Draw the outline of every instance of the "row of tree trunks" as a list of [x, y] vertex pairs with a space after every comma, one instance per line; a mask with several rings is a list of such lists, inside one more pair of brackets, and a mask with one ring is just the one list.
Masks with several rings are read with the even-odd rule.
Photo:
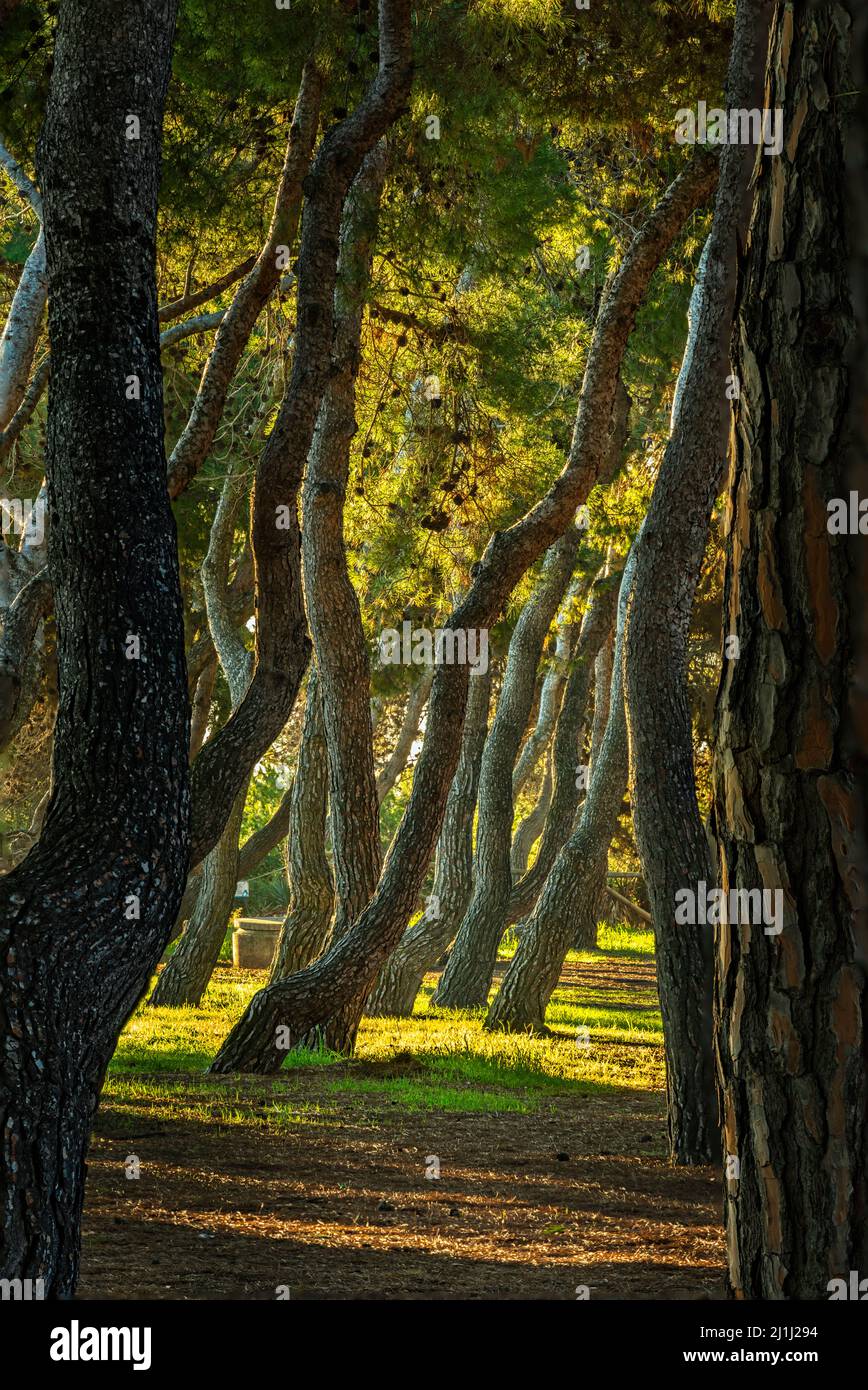
[[[670, 1150], [675, 1161], [688, 1164], [713, 1161], [720, 1152], [711, 1034], [712, 942], [709, 929], [675, 924], [677, 892], [714, 884], [715, 877], [696, 797], [691, 716], [686, 687], [686, 663], [691, 614], [713, 507], [725, 461], [729, 411], [727, 391], [738, 243], [744, 239], [749, 215], [751, 170], [762, 156], [753, 145], [725, 146], [711, 230], [691, 306], [690, 330], [673, 413], [673, 426], [636, 553], [636, 576], [625, 633], [627, 706], [631, 748], [633, 818], [638, 848], [649, 893], [656, 940], [657, 980], [664, 1026]], [[761, 107], [772, 1], [743, 0], [738, 6], [727, 85], [727, 107], [738, 110]]]
[[537, 586], [523, 609], [512, 636], [496, 710], [483, 752], [479, 786], [474, 885], [472, 897], [432, 1003], [445, 1008], [472, 1008], [486, 1003], [494, 971], [498, 946], [506, 924], [506, 909], [512, 884], [510, 855], [514, 815], [512, 785], [515, 762], [531, 711], [537, 671], [548, 632], [569, 585], [577, 558], [581, 533], [572, 528], [548, 551]]
[[542, 680], [536, 714], [536, 721], [522, 747], [514, 768], [512, 783], [513, 802], [517, 800], [550, 745], [559, 714], [566, 685], [570, 661], [578, 634], [578, 629], [571, 609], [578, 603], [588, 586], [588, 576], [581, 572], [570, 586], [564, 604], [564, 610], [557, 627], [555, 651], [551, 663]]
[[316, 668], [312, 667], [309, 677], [304, 720], [291, 801], [289, 830], [286, 845], [286, 858], [289, 901], [270, 975], [272, 982], [284, 978], [303, 968], [320, 955], [328, 939], [334, 904], [334, 882], [326, 851], [326, 823], [329, 789], [327, 748], [319, 683]]
[[[298, 1038], [350, 999], [367, 996], [380, 968], [400, 938], [415, 908], [436, 842], [460, 750], [469, 675], [467, 666], [444, 664], [437, 669], [431, 691], [425, 737], [416, 765], [411, 797], [388, 854], [375, 896], [353, 928], [309, 968], [258, 993], [212, 1063], [215, 1071], [249, 1070], [274, 1073], [285, 1057], [277, 1043], [277, 1028], [286, 1027]], [[607, 465], [612, 416], [624, 352], [653, 272], [694, 210], [712, 194], [717, 178], [717, 160], [701, 151], [669, 187], [628, 249], [599, 310], [586, 365], [571, 448], [565, 468], [544, 497], [514, 526], [493, 536], [476, 567], [472, 585], [446, 623], [451, 630], [489, 630], [522, 574], [564, 533]], [[380, 51], [384, 53], [382, 21]]]
[[383, 968], [366, 1005], [366, 1011], [372, 1015], [407, 1016], [411, 1014], [425, 974], [433, 968], [458, 931], [472, 893], [473, 881], [473, 825], [483, 751], [486, 735], [491, 684], [491, 667], [487, 671], [474, 676], [471, 681], [459, 763], [449, 792], [437, 849], [432, 893], [421, 920], [407, 930]]
[[192, 767], [194, 864], [218, 841], [236, 795], [289, 719], [310, 653], [301, 582], [301, 543], [297, 499], [331, 369], [337, 275], [343, 210], [349, 190], [367, 156], [405, 110], [411, 84], [412, 52], [409, 0], [379, 0], [379, 60], [377, 74], [358, 106], [327, 133], [304, 180], [293, 362], [289, 384], [258, 463], [252, 497], [251, 539], [256, 573], [256, 657], [253, 677], [239, 708], [201, 752]]
[[597, 901], [601, 862], [605, 866], [627, 782], [627, 725], [623, 707], [622, 644], [623, 619], [633, 571], [633, 551], [623, 572], [618, 603], [618, 622], [609, 717], [597, 764], [584, 804], [579, 825], [563, 846], [534, 908], [522, 931], [522, 937], [485, 1020], [486, 1028], [545, 1033], [545, 1013], [576, 931], [576, 923], [590, 915]]
[[609, 574], [605, 565], [595, 580], [581, 626], [554, 739], [552, 758], [553, 770], [553, 793], [536, 858], [530, 869], [514, 884], [507, 905], [504, 926], [522, 919], [533, 909], [560, 851], [574, 828], [576, 814], [587, 782], [580, 772], [582, 751], [585, 741], [589, 696], [598, 654], [611, 635], [618, 596], [619, 574]]
[[[767, 104], [784, 110], [785, 155], [760, 163], [751, 228], [739, 284], [735, 363], [741, 384], [728, 493], [726, 627], [740, 639], [740, 657], [726, 664], [717, 711], [715, 804], [723, 886], [781, 893], [782, 931], [769, 935], [761, 922], [718, 928], [715, 1033], [728, 1165], [725, 1201], [730, 1290], [739, 1299], [828, 1299], [830, 1280], [868, 1271], [868, 1098], [866, 1094], [866, 876], [858, 808], [861, 793], [847, 719], [853, 664], [853, 624], [867, 597], [850, 586], [864, 558], [865, 537], [829, 534], [827, 502], [848, 496], [854, 380], [854, 325], [847, 270], [848, 238], [844, 149], [854, 78], [849, 66], [852, 25], [843, 6], [831, 4], [780, 6], [775, 14], [767, 75]], [[864, 760], [864, 726], [854, 748]]]
[[[50, 523], [48, 564], [55, 602], [60, 699], [54, 734], [52, 793], [41, 836], [23, 863], [0, 881], [0, 1213], [0, 1278], [44, 1280], [46, 1296], [69, 1298], [77, 1281], [87, 1150], [93, 1115], [118, 1035], [146, 987], [178, 910], [190, 848], [189, 713], [176, 533], [167, 493], [156, 287], [156, 229], [163, 106], [171, 66], [175, 0], [60, 0], [53, 69], [36, 167], [43, 195], [52, 360], [46, 455]], [[126, 117], [138, 114], [141, 139], [126, 140]], [[139, 379], [139, 399], [127, 399], [128, 376]]]
[[621, 807], [628, 776], [628, 743], [623, 694], [623, 625], [634, 565], [635, 542], [621, 580], [609, 716], [597, 763], [584, 804], [580, 824], [562, 847], [537, 903], [522, 932], [520, 942], [484, 1022], [487, 1030], [545, 1032], [545, 1009], [558, 980], [578, 923], [590, 919], [597, 905], [601, 863], [604, 875], [608, 852]]

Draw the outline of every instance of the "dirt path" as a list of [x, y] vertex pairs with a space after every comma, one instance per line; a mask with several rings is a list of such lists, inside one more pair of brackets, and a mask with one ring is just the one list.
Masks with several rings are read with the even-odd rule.
[[[666, 1161], [663, 1096], [650, 1092], [546, 1097], [535, 1113], [409, 1112], [380, 1094], [336, 1093], [330, 1084], [343, 1073], [369, 1077], [413, 1074], [413, 1062], [303, 1068], [266, 1083], [209, 1077], [211, 1091], [224, 1084], [238, 1114], [235, 1124], [178, 1119], [169, 1100], [143, 1099], [140, 1117], [103, 1110], [91, 1155], [80, 1297], [275, 1299], [278, 1286], [289, 1286], [291, 1299], [573, 1299], [580, 1284], [595, 1298], [694, 1299], [720, 1297], [723, 1262], [719, 1178], [711, 1169], [673, 1170]], [[648, 968], [610, 960], [568, 970], [564, 985], [648, 989]], [[275, 1102], [299, 1117], [277, 1131], [261, 1118]], [[134, 1151], [142, 1163], [138, 1181], [125, 1178], [124, 1159]], [[440, 1180], [425, 1179], [426, 1157], [435, 1154], [440, 1160]]]

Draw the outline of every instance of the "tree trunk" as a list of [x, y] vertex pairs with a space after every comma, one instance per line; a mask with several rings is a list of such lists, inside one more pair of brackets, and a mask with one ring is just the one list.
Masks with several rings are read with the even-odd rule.
[[372, 1015], [407, 1016], [411, 1014], [425, 974], [432, 969], [457, 932], [470, 899], [473, 883], [473, 825], [481, 764], [486, 735], [491, 682], [490, 666], [487, 672], [476, 675], [471, 681], [459, 762], [449, 794], [438, 844], [433, 889], [423, 918], [406, 932], [385, 965], [366, 1005], [367, 1012]]
[[302, 969], [321, 954], [328, 938], [334, 902], [334, 889], [331, 871], [326, 854], [326, 814], [328, 802], [328, 761], [317, 669], [312, 666], [309, 678], [304, 720], [292, 796], [287, 844], [287, 876], [289, 887], [289, 901], [268, 983], [285, 978]]
[[[309, 459], [303, 498], [303, 558], [306, 599], [322, 691], [322, 710], [329, 757], [329, 801], [336, 890], [333, 938], [343, 936], [373, 896], [381, 870], [378, 791], [374, 765], [370, 712], [370, 662], [359, 602], [348, 570], [343, 533], [343, 510], [349, 472], [350, 444], [356, 431], [355, 384], [360, 362], [361, 327], [377, 229], [379, 204], [386, 173], [386, 150], [383, 142], [369, 153], [347, 200], [335, 300], [335, 333], [331, 371]], [[335, 1051], [352, 1052], [365, 998], [351, 1000], [320, 1026], [314, 1040]]]
[[636, 541], [621, 580], [609, 717], [597, 764], [584, 805], [581, 821], [561, 850], [535, 908], [524, 928], [518, 948], [484, 1022], [487, 1030], [545, 1032], [545, 1010], [557, 983], [578, 922], [587, 919], [596, 903], [601, 863], [604, 869], [626, 786], [628, 767], [628, 746], [623, 694], [622, 661], [623, 622], [632, 579]]
[[[156, 1007], [199, 1006], [214, 970], [229, 923], [238, 879], [238, 843], [248, 787], [246, 781], [240, 790], [217, 845], [206, 857], [195, 907], [179, 945], [163, 969], [148, 1003]], [[210, 632], [229, 688], [232, 710], [238, 709], [250, 680], [250, 656], [240, 635], [230, 599], [229, 570], [237, 512], [248, 488], [243, 466], [237, 463], [226, 477], [212, 526], [208, 549], [202, 564], [202, 581]]]
[[543, 831], [552, 801], [553, 780], [552, 751], [550, 747], [546, 755], [545, 766], [537, 800], [531, 810], [519, 824], [513, 837], [510, 859], [511, 875], [514, 882], [521, 878], [527, 870], [528, 861], [533, 848]]
[[724, 887], [780, 893], [779, 933], [756, 921], [717, 928], [715, 1032], [727, 1156], [726, 1219], [730, 1290], [739, 1298], [825, 1300], [832, 1281], [868, 1271], [868, 1151], [865, 1042], [866, 966], [864, 845], [855, 838], [859, 794], [846, 738], [853, 644], [849, 580], [866, 540], [830, 533], [829, 501], [848, 497], [847, 460], [853, 324], [847, 279], [844, 142], [853, 76], [848, 70], [850, 35], [841, 5], [801, 5], [776, 11], [768, 67], [769, 105], [783, 108], [786, 157], [760, 162], [749, 242], [740, 275], [735, 364], [741, 383], [729, 486], [725, 629], [739, 637], [740, 655], [726, 664], [719, 694], [715, 767], [715, 807]]
[[471, 900], [432, 1003], [444, 1008], [471, 1008], [485, 1004], [494, 972], [498, 946], [506, 924], [506, 909], [512, 884], [510, 854], [514, 814], [512, 788], [514, 766], [533, 702], [536, 674], [546, 636], [568, 586], [576, 560], [580, 534], [572, 528], [549, 551], [536, 589], [525, 605], [512, 636], [496, 712], [483, 752], [479, 786], [474, 888]]
[[[725, 146], [712, 225], [698, 276], [673, 428], [643, 527], [625, 636], [627, 705], [633, 772], [631, 794], [636, 840], [649, 893], [655, 933], [658, 984], [666, 1052], [670, 1150], [675, 1161], [691, 1164], [713, 1161], [720, 1153], [711, 1033], [712, 945], [710, 931], [676, 925], [677, 894], [715, 881], [696, 797], [691, 716], [686, 687], [686, 657], [693, 600], [705, 549], [711, 513], [725, 458], [728, 420], [727, 383], [738, 242], [745, 234], [750, 206], [749, 183], [758, 152], [751, 144]], [[738, 6], [727, 86], [727, 107], [738, 110], [761, 107], [771, 1], [742, 0]]]
[[[170, 0], [94, 0], [86, 8], [66, 0], [59, 7], [51, 85], [37, 160], [44, 205], [52, 360], [46, 455], [50, 516], [49, 569], [55, 597], [60, 697], [54, 737], [52, 797], [38, 844], [0, 884], [0, 1130], [0, 1201], [3, 1229], [0, 1277], [43, 1279], [48, 1297], [71, 1297], [77, 1281], [87, 1144], [103, 1078], [121, 1029], [138, 1001], [164, 946], [181, 898], [190, 844], [188, 770], [189, 709], [175, 528], [166, 489], [155, 267], [155, 238], [163, 105], [170, 67], [176, 5]], [[127, 140], [127, 114], [140, 118], [140, 140]], [[139, 380], [139, 399], [128, 398], [129, 376]]]
[[231, 916], [238, 879], [238, 842], [247, 793], [246, 787], [238, 798], [219, 842], [205, 859], [199, 892], [191, 915], [177, 947], [161, 971], [148, 1002], [149, 1006], [175, 1008], [200, 1005], [218, 960]]
[[[592, 780], [608, 722], [614, 654], [614, 633], [610, 633], [597, 655], [594, 668], [594, 705], [589, 758], [589, 775]], [[598, 864], [596, 890], [588, 895], [590, 909], [579, 916], [572, 948], [578, 950], [587, 950], [596, 947], [598, 923], [608, 911], [609, 901], [607, 890], [608, 846], [605, 860], [601, 857]]]

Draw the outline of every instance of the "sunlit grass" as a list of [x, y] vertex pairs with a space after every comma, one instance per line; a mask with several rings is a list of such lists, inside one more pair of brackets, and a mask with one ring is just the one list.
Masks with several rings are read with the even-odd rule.
[[[652, 974], [630, 981], [617, 973], [617, 960], [653, 965], [652, 933], [622, 925], [600, 927], [597, 951], [569, 954], [570, 966], [594, 965], [576, 983], [556, 989], [546, 1017], [551, 1036], [483, 1032], [484, 1009], [459, 1011], [430, 1008], [436, 975], [426, 977], [410, 1019], [364, 1018], [352, 1061], [326, 1051], [297, 1050], [287, 1055], [283, 1071], [316, 1068], [324, 1074], [326, 1095], [375, 1099], [407, 1109], [485, 1111], [532, 1110], [545, 1095], [608, 1093], [619, 1090], [658, 1089], [663, 1085], [662, 1028]], [[173, 1117], [222, 1123], [328, 1123], [332, 1106], [287, 1105], [283, 1096], [261, 1100], [266, 1083], [247, 1076], [239, 1087], [206, 1075], [206, 1069], [229, 1030], [266, 979], [264, 972], [241, 971], [220, 965], [199, 1008], [153, 1009], [143, 1003], [132, 1017], [119, 1042], [104, 1089], [104, 1100], [120, 1116], [128, 1107], [169, 1109]], [[384, 1076], [365, 1074], [367, 1066], [395, 1062], [394, 1072]], [[500, 955], [503, 961], [515, 950], [515, 940], [507, 941]], [[341, 1076], [329, 1077], [330, 1068], [341, 1068]], [[402, 1067], [416, 1075], [401, 1076]]]

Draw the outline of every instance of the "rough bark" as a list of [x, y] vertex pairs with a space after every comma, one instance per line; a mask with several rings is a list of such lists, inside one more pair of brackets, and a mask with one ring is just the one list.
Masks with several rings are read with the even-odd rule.
[[[386, 173], [386, 149], [382, 142], [368, 154], [347, 200], [335, 298], [335, 329], [331, 369], [308, 462], [303, 495], [303, 562], [307, 610], [315, 647], [329, 760], [329, 811], [336, 888], [334, 938], [342, 937], [373, 896], [381, 871], [378, 792], [374, 764], [370, 714], [370, 661], [359, 601], [348, 570], [343, 531], [343, 511], [348, 480], [351, 442], [356, 432], [355, 386], [361, 355], [361, 328], [376, 236], [380, 198]], [[335, 1051], [352, 1051], [364, 1001], [363, 997], [350, 1001], [319, 1028], [318, 1041]]]
[[328, 939], [334, 902], [334, 888], [331, 869], [326, 854], [326, 814], [328, 802], [328, 757], [317, 671], [312, 667], [309, 678], [304, 721], [292, 794], [287, 849], [288, 910], [283, 923], [269, 982], [280, 980], [303, 968], [320, 955]]
[[27, 390], [32, 365], [38, 341], [46, 302], [47, 286], [44, 234], [41, 227], [36, 242], [22, 270], [6, 322], [0, 337], [0, 430], [5, 430], [23, 401]]
[[718, 928], [715, 996], [716, 1052], [723, 1099], [725, 1152], [738, 1161], [725, 1184], [729, 1287], [737, 1298], [820, 1300], [830, 1298], [830, 1280], [868, 1270], [868, 1153], [864, 1017], [866, 1001], [865, 879], [856, 833], [859, 792], [848, 742], [846, 717], [853, 655], [851, 624], [865, 600], [852, 609], [848, 583], [866, 539], [829, 533], [827, 502], [847, 496], [847, 455], [854, 327], [847, 280], [844, 138], [853, 74], [848, 70], [849, 26], [843, 6], [779, 6], [774, 19], [767, 77], [769, 104], [784, 109], [785, 153], [760, 168], [749, 239], [739, 279], [735, 364], [742, 383], [729, 485], [725, 605], [727, 629], [740, 637], [740, 658], [727, 663], [718, 696], [715, 804], [723, 886], [782, 892], [783, 930], [773, 936], [754, 923]]
[[589, 916], [596, 902], [601, 862], [604, 867], [624, 795], [628, 772], [628, 745], [623, 693], [623, 622], [632, 581], [635, 542], [621, 582], [609, 715], [600, 753], [584, 804], [581, 821], [560, 852], [534, 910], [523, 929], [520, 942], [483, 1025], [489, 1030], [545, 1032], [545, 1012], [579, 922]]
[[459, 929], [472, 892], [473, 880], [473, 825], [482, 757], [486, 736], [491, 683], [491, 667], [486, 673], [475, 676], [471, 681], [458, 766], [449, 793], [437, 846], [435, 875], [431, 895], [422, 918], [407, 931], [384, 966], [366, 1005], [366, 1011], [373, 1016], [410, 1016], [425, 974], [432, 969]]
[[[712, 947], [710, 931], [675, 925], [676, 893], [715, 881], [696, 797], [691, 716], [686, 686], [687, 649], [692, 608], [714, 501], [725, 460], [728, 418], [727, 381], [738, 244], [746, 232], [750, 203], [749, 184], [755, 161], [770, 162], [755, 146], [733, 144], [725, 146], [711, 230], [703, 255], [704, 274], [698, 283], [674, 426], [657, 479], [636, 558], [636, 576], [625, 635], [627, 708], [631, 745], [633, 820], [654, 922], [658, 987], [664, 1024], [670, 1150], [677, 1163], [700, 1163], [714, 1160], [720, 1153], [711, 1033]], [[773, 0], [738, 5], [727, 85], [727, 108], [749, 109], [763, 106], [763, 74]]]
[[207, 662], [195, 685], [195, 691], [192, 703], [190, 749], [190, 760], [193, 761], [198, 754], [204, 742], [208, 724], [217, 671], [217, 660], [216, 655]]
[[[245, 1070], [272, 1072], [279, 1068], [284, 1056], [275, 1043], [275, 1027], [285, 1024], [297, 1038], [324, 1017], [324, 1000], [329, 1011], [370, 987], [413, 913], [436, 841], [460, 750], [469, 674], [466, 665], [440, 665], [432, 686], [424, 741], [416, 766], [410, 800], [389, 852], [376, 893], [355, 926], [316, 963], [287, 980], [258, 993], [212, 1063], [214, 1071]], [[490, 629], [522, 574], [564, 533], [606, 466], [610, 428], [623, 354], [651, 276], [693, 210], [712, 193], [717, 179], [717, 160], [700, 153], [670, 186], [628, 249], [598, 313], [582, 386], [571, 450], [564, 470], [543, 498], [513, 527], [492, 537], [479, 563], [471, 587], [447, 621], [451, 629]], [[384, 26], [381, 20], [381, 58]]]
[[[39, 841], [22, 863], [0, 882], [0, 1130], [0, 1201], [3, 1229], [0, 1277], [43, 1279], [48, 1297], [71, 1297], [77, 1279], [87, 1143], [103, 1077], [118, 1037], [163, 949], [182, 891], [189, 846], [188, 736], [189, 713], [175, 528], [166, 491], [155, 272], [155, 237], [163, 104], [170, 66], [175, 4], [169, 0], [95, 0], [86, 8], [64, 0], [59, 7], [51, 87], [36, 159], [43, 200], [49, 287], [49, 334], [53, 355], [46, 456], [50, 516], [49, 569], [55, 597], [60, 697], [54, 737], [52, 796]], [[124, 117], [132, 110], [140, 116], [141, 140], [127, 142]], [[124, 381], [131, 372], [141, 380], [141, 399], [127, 400]], [[142, 659], [127, 659], [128, 633], [138, 637]]]
[[511, 640], [496, 712], [485, 744], [480, 775], [473, 895], [432, 1002], [439, 1008], [473, 1008], [486, 1003], [493, 976], [498, 946], [506, 925], [506, 911], [512, 884], [510, 855], [514, 812], [512, 788], [515, 762], [530, 713], [543, 644], [569, 584], [577, 558], [580, 533], [571, 527], [548, 552], [537, 586], [522, 610]]

